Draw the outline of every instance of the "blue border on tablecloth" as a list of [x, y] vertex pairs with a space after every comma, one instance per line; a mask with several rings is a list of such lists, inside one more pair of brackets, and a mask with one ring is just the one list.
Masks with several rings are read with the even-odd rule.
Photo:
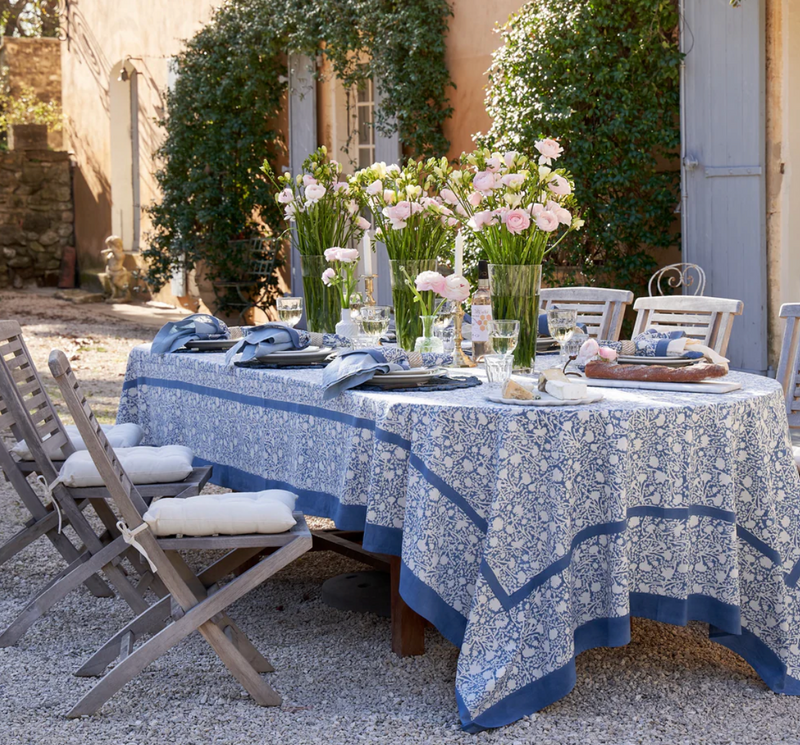
[[564, 666], [521, 688], [473, 719], [457, 689], [456, 696], [463, 730], [473, 733], [506, 725], [543, 708], [566, 696], [574, 688], [576, 680], [575, 658], [580, 652], [601, 646], [614, 647], [622, 646], [630, 642], [630, 617], [640, 617], [684, 627], [689, 620], [709, 623], [709, 638], [739, 654], [755, 671], [772, 691], [789, 695], [800, 695], [800, 680], [788, 675], [785, 666], [774, 652], [751, 632], [740, 625], [740, 608], [706, 596], [690, 595], [688, 599], [672, 598], [645, 593], [630, 593], [630, 615], [614, 618], [596, 619], [581, 626], [574, 633], [575, 656]]

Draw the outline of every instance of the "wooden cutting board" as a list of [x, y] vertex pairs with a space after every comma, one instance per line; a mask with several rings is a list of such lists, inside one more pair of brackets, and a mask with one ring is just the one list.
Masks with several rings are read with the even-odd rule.
[[638, 381], [587, 378], [582, 378], [591, 387], [601, 387], [648, 390], [684, 392], [707, 394], [723, 394], [742, 389], [741, 383], [733, 380], [727, 381], [723, 378], [697, 382], [685, 383], [672, 382]]

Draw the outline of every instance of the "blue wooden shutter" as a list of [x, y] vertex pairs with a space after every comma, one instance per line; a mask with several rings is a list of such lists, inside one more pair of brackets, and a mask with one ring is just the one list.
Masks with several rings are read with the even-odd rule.
[[707, 295], [740, 299], [744, 302], [744, 314], [735, 320], [728, 353], [733, 367], [762, 373], [767, 371], [767, 284], [765, 182], [765, 39], [764, 0], [748, 0], [738, 8], [731, 8], [727, 0], [687, 0], [682, 44], [686, 52], [684, 125], [685, 173], [687, 195], [683, 237], [684, 260], [702, 265], [708, 275]]

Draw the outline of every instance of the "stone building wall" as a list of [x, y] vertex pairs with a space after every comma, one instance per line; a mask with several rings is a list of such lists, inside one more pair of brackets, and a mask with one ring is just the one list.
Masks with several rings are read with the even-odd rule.
[[18, 287], [32, 284], [53, 286], [57, 284], [62, 253], [65, 246], [73, 245], [73, 233], [74, 215], [71, 188], [71, 165], [68, 153], [46, 150], [29, 150], [0, 153], [0, 288], [11, 286]]

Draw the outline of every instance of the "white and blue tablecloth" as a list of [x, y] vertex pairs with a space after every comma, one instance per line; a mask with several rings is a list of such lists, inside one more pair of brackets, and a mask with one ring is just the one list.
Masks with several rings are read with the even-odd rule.
[[402, 556], [400, 591], [406, 602], [461, 648], [455, 690], [464, 728], [471, 732], [508, 723], [566, 696], [575, 684], [575, 655], [591, 647], [624, 645], [630, 638], [631, 615], [682, 625], [691, 619], [709, 622], [711, 638], [745, 657], [774, 692], [800, 695], [800, 479], [793, 463], [781, 388], [770, 379], [734, 373], [744, 390], [722, 395], [604, 389], [605, 401], [589, 407], [541, 408], [507, 407], [486, 402], [481, 388], [436, 393], [350, 392], [323, 402], [320, 370], [257, 370], [225, 367], [222, 354], [152, 356], [145, 345], [131, 352], [117, 421], [141, 424], [148, 445], [183, 444], [193, 449], [200, 463], [214, 464], [213, 482], [236, 489], [289, 488], [299, 493], [299, 510], [333, 518], [340, 528], [364, 530], [365, 549]]

